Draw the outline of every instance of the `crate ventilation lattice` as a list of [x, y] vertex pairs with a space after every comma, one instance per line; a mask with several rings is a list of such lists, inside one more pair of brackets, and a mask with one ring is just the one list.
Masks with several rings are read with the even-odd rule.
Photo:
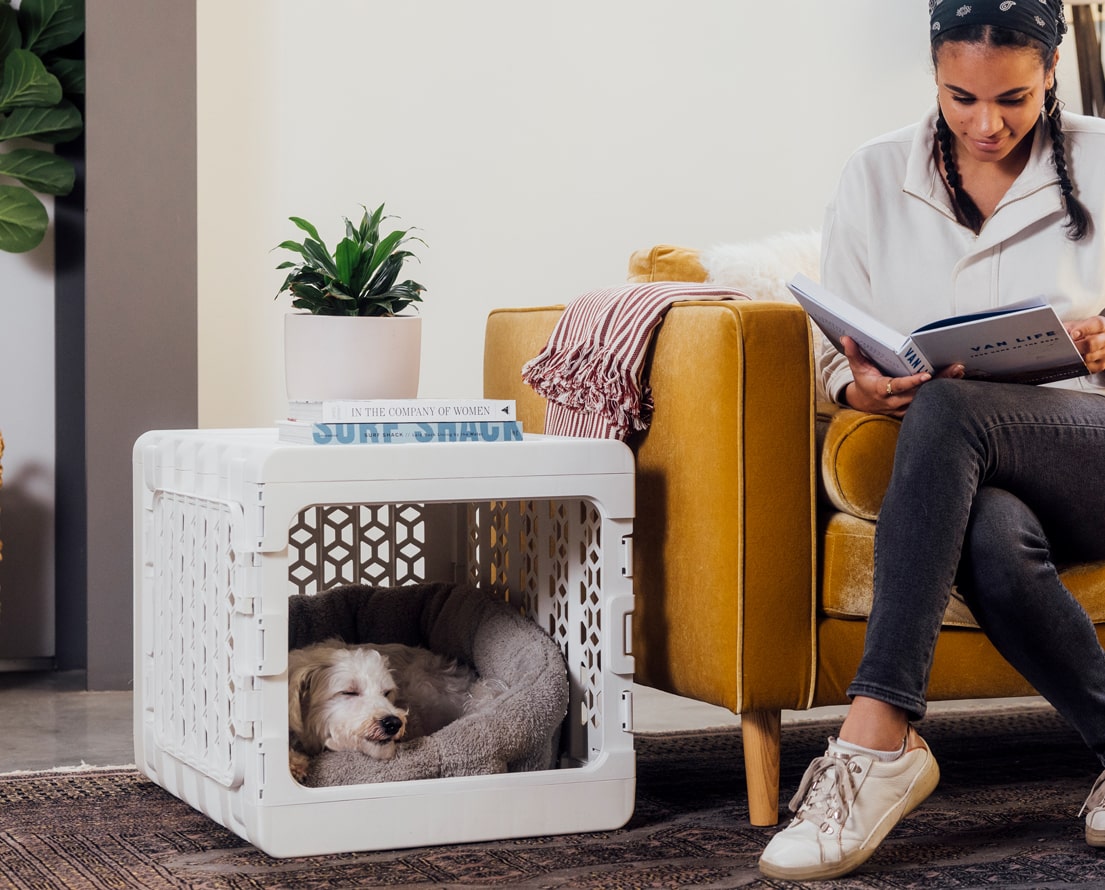
[[226, 502], [162, 491], [157, 496], [151, 545], [156, 551], [154, 585], [154, 667], [156, 731], [159, 744], [167, 751], [228, 787], [237, 787], [242, 781], [240, 765], [235, 762], [233, 740], [235, 672], [231, 661], [237, 556], [233, 547], [232, 532], [238, 517], [235, 506]]

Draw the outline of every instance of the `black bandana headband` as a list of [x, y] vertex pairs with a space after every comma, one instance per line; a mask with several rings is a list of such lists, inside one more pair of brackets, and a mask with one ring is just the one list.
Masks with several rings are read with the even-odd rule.
[[1061, 0], [930, 0], [931, 33], [930, 38], [934, 41], [937, 36], [955, 28], [970, 25], [992, 25], [1027, 34], [1050, 48], [1057, 47], [1066, 28], [1062, 15]]

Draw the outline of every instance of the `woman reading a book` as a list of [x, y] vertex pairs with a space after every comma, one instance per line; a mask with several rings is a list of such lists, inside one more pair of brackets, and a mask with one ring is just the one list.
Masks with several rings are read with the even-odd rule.
[[[1056, 564], [1105, 559], [1105, 374], [1105, 268], [1105, 120], [1063, 113], [1054, 87], [1058, 49], [1066, 25], [1059, 0], [930, 0], [930, 22], [938, 106], [918, 124], [861, 146], [845, 167], [823, 231], [822, 279], [825, 286], [898, 330], [911, 330], [930, 320], [988, 309], [1042, 294], [1054, 306], [1087, 364], [1087, 376], [1041, 387], [963, 379], [961, 365], [897, 379], [885, 376], [846, 338], [844, 356], [831, 349], [822, 364], [828, 394], [842, 405], [903, 418], [892, 476], [877, 523], [873, 601], [862, 660], [848, 692], [852, 703], [837, 736], [810, 766], [791, 805], [796, 817], [770, 841], [759, 862], [763, 873], [783, 879], [814, 880], [844, 875], [866, 861], [893, 826], [932, 792], [940, 775], [934, 756], [909, 722], [922, 718], [934, 646], [954, 584], [997, 649], [1077, 729], [1105, 769], [1105, 656], [1089, 617], [1060, 581]], [[1105, 779], [1104, 772], [1085, 802], [1087, 842], [1105, 847]]]

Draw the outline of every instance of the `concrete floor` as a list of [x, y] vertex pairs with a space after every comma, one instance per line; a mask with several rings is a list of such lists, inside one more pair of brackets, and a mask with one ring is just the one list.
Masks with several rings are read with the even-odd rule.
[[0, 773], [18, 770], [39, 770], [70, 766], [114, 766], [134, 763], [131, 722], [132, 695], [128, 692], [86, 692], [83, 672], [49, 673], [0, 673], [0, 716], [4, 729], [5, 744], [0, 747]]
[[[5, 728], [5, 743], [0, 750], [0, 773], [22, 770], [39, 770], [75, 766], [118, 766], [134, 763], [132, 711], [133, 695], [129, 692], [85, 692], [83, 673], [0, 673], [0, 717]], [[637, 686], [634, 695], [634, 712], [637, 729], [643, 732], [701, 728], [714, 726], [739, 725], [739, 718], [726, 710]]]
[[[0, 747], [0, 773], [82, 766], [120, 766], [134, 763], [131, 692], [87, 692], [82, 672], [65, 673], [0, 673], [0, 719], [4, 728], [4, 745]], [[634, 686], [634, 730], [641, 733], [739, 726], [739, 718], [726, 710], [640, 686]], [[976, 710], [1014, 706], [1028, 702], [1041, 703], [1039, 698], [933, 703], [931, 711]], [[844, 708], [823, 708], [806, 711], [790, 711], [783, 714], [784, 724], [836, 718], [843, 714]]]

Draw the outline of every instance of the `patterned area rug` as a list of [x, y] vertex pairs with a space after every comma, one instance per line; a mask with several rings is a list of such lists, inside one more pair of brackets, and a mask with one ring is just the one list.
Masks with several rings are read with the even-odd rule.
[[[636, 813], [625, 828], [615, 831], [457, 846], [283, 860], [271, 859], [131, 770], [36, 773], [0, 776], [0, 887], [15, 890], [157, 888], [201, 890], [381, 888], [394, 886], [469, 888], [678, 888], [785, 887], [786, 883], [761, 879], [756, 869], [757, 855], [773, 831], [748, 825], [739, 732], [722, 731], [638, 737], [638, 789]], [[1023, 708], [1009, 712], [933, 716], [920, 726], [941, 764], [943, 780], [934, 797], [900, 825], [862, 871], [824, 886], [838, 888], [1020, 888], [1105, 886], [1105, 852], [1086, 847], [1077, 813], [1097, 773], [1096, 763], [1073, 732], [1047, 708]], [[809, 760], [822, 751], [829, 724], [799, 724], [783, 727], [783, 795], [792, 794]]]

